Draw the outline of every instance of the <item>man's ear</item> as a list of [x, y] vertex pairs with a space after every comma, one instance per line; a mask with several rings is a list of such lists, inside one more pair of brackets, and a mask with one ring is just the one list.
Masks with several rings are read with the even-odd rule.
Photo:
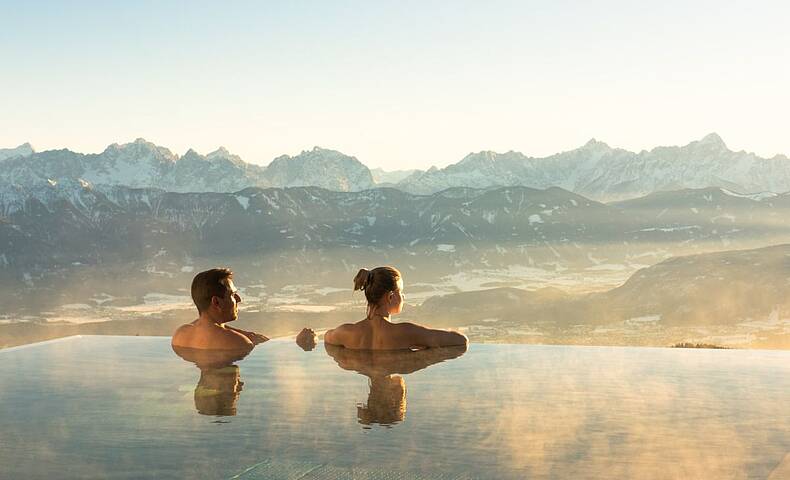
[[212, 296], [211, 301], [211, 305], [216, 307], [219, 308], [219, 297], [215, 296]]

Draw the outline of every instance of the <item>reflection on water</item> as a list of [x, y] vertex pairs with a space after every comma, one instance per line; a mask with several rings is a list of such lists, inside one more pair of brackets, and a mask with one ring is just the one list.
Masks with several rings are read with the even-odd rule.
[[357, 414], [359, 422], [364, 425], [378, 424], [390, 426], [404, 420], [406, 412], [406, 385], [404, 379], [399, 376], [389, 376], [385, 377], [370, 377], [370, 391], [367, 404], [357, 404]]
[[390, 426], [404, 420], [406, 412], [406, 384], [404, 379], [397, 374], [409, 374], [443, 361], [459, 357], [466, 352], [466, 346], [437, 348], [412, 351], [376, 351], [356, 350], [325, 344], [326, 351], [341, 368], [357, 372], [369, 378], [369, 392], [367, 404], [357, 404], [357, 415], [359, 423], [366, 425], [377, 424]]
[[175, 353], [185, 360], [193, 363], [200, 369], [200, 377], [194, 392], [194, 401], [196, 410], [202, 415], [227, 416], [235, 416], [237, 412], [237, 402], [244, 384], [240, 379], [240, 368], [233, 363], [241, 360], [249, 354], [252, 349], [228, 350], [204, 350], [173, 346]]
[[175, 356], [167, 338], [85, 337], [0, 352], [0, 478], [274, 478], [487, 478], [505, 479], [542, 478], [787, 478], [790, 471], [790, 352], [766, 351], [499, 345], [473, 344], [460, 358], [440, 363], [439, 350], [412, 352], [365, 352], [303, 351], [290, 340], [265, 342], [243, 358], [230, 361], [243, 371], [244, 391], [239, 397], [235, 367], [205, 380], [208, 393], [223, 392], [209, 411], [236, 411], [236, 415], [217, 418], [196, 413], [195, 393], [198, 371], [227, 368], [229, 361]]

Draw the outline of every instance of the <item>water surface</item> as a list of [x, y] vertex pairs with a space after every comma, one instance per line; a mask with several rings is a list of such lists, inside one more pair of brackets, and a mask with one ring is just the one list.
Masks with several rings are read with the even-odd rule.
[[327, 351], [322, 344], [307, 353], [291, 342], [272, 340], [230, 366], [187, 362], [172, 351], [166, 337], [80, 337], [0, 351], [0, 477], [5, 478], [400, 478], [626, 478], [783, 478], [790, 470], [790, 352], [770, 351], [538, 346], [522, 345], [471, 345], [467, 353], [418, 354], [404, 359]]

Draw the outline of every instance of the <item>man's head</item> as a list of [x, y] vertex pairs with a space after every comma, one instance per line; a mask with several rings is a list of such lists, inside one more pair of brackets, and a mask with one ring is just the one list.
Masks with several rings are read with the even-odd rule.
[[200, 314], [207, 314], [218, 323], [223, 323], [235, 320], [238, 316], [238, 304], [242, 301], [232, 280], [233, 272], [227, 268], [216, 268], [198, 273], [194, 278], [191, 287], [191, 296]]

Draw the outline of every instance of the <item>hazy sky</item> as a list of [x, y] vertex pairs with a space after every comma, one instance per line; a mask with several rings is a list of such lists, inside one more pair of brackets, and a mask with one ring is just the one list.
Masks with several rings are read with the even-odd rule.
[[112, 142], [126, 143], [140, 136], [182, 154], [191, 147], [205, 154], [222, 144], [248, 161], [267, 165], [278, 154], [294, 154], [317, 145], [354, 155], [369, 166], [396, 169], [447, 165], [476, 150], [517, 150], [536, 157], [578, 147], [593, 137], [633, 151], [669, 144], [685, 144], [716, 130], [732, 149], [753, 151], [764, 156], [790, 152], [790, 2], [665, 1], [348, 1], [216, 2], [112, 1], [0, 2], [0, 147], [12, 147], [29, 140], [37, 150], [66, 147], [81, 152], [99, 152]]

